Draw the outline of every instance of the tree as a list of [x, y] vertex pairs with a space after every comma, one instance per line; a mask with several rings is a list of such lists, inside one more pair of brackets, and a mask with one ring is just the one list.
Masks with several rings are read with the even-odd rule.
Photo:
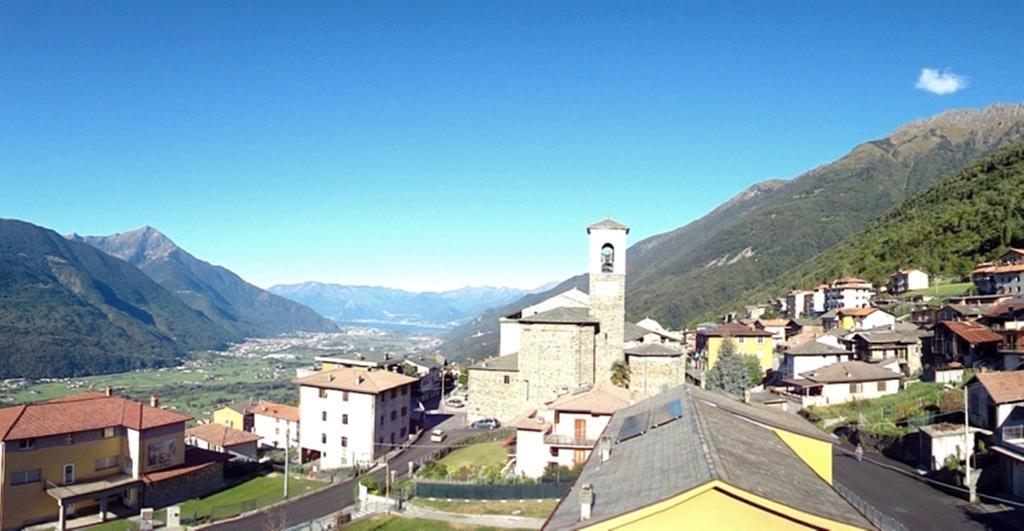
[[459, 371], [458, 382], [464, 389], [468, 386], [468, 370], [463, 369]]
[[411, 364], [407, 363], [403, 363], [401, 367], [402, 373], [407, 376], [414, 377], [419, 377], [419, 373], [417, 368]]
[[611, 367], [611, 382], [615, 385], [621, 387], [627, 387], [630, 381], [631, 373], [629, 366], [622, 360], [616, 360]]
[[707, 389], [724, 392], [741, 398], [746, 390], [759, 383], [761, 374], [759, 362], [754, 356], [743, 355], [736, 352], [735, 342], [729, 337], [724, 337], [718, 352], [718, 359], [707, 375]]

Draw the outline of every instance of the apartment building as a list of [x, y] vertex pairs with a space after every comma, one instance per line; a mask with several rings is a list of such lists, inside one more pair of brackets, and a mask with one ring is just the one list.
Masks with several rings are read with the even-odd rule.
[[261, 438], [260, 446], [271, 448], [297, 447], [300, 442], [300, 411], [298, 407], [281, 404], [268, 401], [261, 401], [249, 407], [253, 420], [252, 432]]

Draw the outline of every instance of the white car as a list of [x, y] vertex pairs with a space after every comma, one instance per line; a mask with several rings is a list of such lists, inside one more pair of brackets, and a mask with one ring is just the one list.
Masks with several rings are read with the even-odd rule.
[[437, 443], [443, 442], [446, 437], [446, 435], [443, 430], [439, 429], [434, 429], [431, 433], [430, 437], [430, 441]]
[[446, 405], [453, 408], [461, 408], [465, 406], [465, 402], [463, 398], [455, 396], [449, 397], [446, 401]]

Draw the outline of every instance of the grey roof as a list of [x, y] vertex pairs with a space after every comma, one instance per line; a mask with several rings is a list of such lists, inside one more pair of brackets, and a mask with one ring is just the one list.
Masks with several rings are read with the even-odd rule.
[[629, 227], [613, 220], [609, 218], [592, 224], [587, 227], [588, 235], [592, 229], [617, 230], [625, 230], [628, 235]]
[[404, 356], [395, 353], [380, 351], [368, 351], [364, 352], [353, 352], [342, 354], [327, 356], [317, 356], [316, 361], [327, 361], [337, 363], [349, 363], [362, 366], [381, 366], [398, 365], [404, 361]]
[[683, 353], [679, 350], [677, 350], [659, 343], [647, 343], [634, 347], [627, 348], [623, 351], [628, 355], [639, 356], [681, 356]]
[[[869, 529], [871, 525], [827, 483], [818, 476], [771, 430], [758, 423], [745, 421], [736, 409], [758, 418], [767, 418], [791, 425], [797, 421], [807, 425], [803, 430], [817, 430], [806, 421], [792, 414], [747, 405], [735, 409], [731, 399], [685, 384], [617, 412], [611, 420], [604, 433], [614, 438], [628, 416], [657, 409], [673, 400], [679, 400], [682, 414], [679, 418], [612, 446], [610, 459], [602, 464], [599, 453], [594, 451], [567, 496], [561, 501], [545, 524], [545, 529], [570, 529], [591, 525], [672, 497], [717, 479], [737, 488], [808, 513]], [[594, 502], [590, 521], [580, 522], [579, 492], [585, 483], [593, 487]], [[778, 420], [782, 415], [792, 419]]]
[[443, 365], [435, 360], [431, 358], [423, 356], [407, 356], [404, 361], [413, 364], [430, 369], [440, 369]]
[[641, 339], [645, 335], [650, 334], [654, 334], [667, 339], [674, 340], [678, 340], [678, 339], [664, 332], [645, 328], [627, 321], [624, 324], [624, 341], [633, 341]]
[[486, 359], [470, 367], [470, 369], [481, 370], [508, 371], [518, 371], [518, 352]]
[[870, 330], [866, 331], [859, 331], [853, 334], [852, 338], [860, 337], [865, 341], [869, 343], [892, 343], [913, 344], [921, 342], [919, 338], [916, 334], [911, 334], [888, 330], [883, 330], [873, 331]]
[[902, 378], [902, 374], [883, 368], [877, 365], [860, 361], [850, 361], [837, 363], [799, 374], [804, 378], [816, 383], [849, 383], [895, 379]]
[[833, 319], [837, 316], [839, 309], [833, 309], [821, 314], [818, 318], [819, 322], [824, 319]]
[[588, 308], [568, 307], [560, 307], [535, 314], [528, 317], [519, 318], [519, 322], [524, 323], [572, 324], [591, 325], [595, 325], [599, 324], [599, 320], [590, 316]]
[[799, 318], [795, 319], [791, 319], [791, 321], [795, 322], [802, 327], [811, 326], [821, 326], [820, 318]]
[[844, 349], [840, 348], [813, 340], [811, 340], [785, 351], [787, 355], [801, 356], [828, 355], [850, 354], [852, 353]]

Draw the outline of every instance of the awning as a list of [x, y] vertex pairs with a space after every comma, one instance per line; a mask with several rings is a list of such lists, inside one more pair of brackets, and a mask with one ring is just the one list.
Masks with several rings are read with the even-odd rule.
[[118, 474], [101, 479], [87, 482], [76, 483], [69, 485], [53, 486], [46, 489], [47, 494], [53, 498], [63, 502], [72, 503], [82, 500], [94, 499], [100, 496], [117, 493], [127, 488], [142, 484], [140, 480], [124, 474]]

